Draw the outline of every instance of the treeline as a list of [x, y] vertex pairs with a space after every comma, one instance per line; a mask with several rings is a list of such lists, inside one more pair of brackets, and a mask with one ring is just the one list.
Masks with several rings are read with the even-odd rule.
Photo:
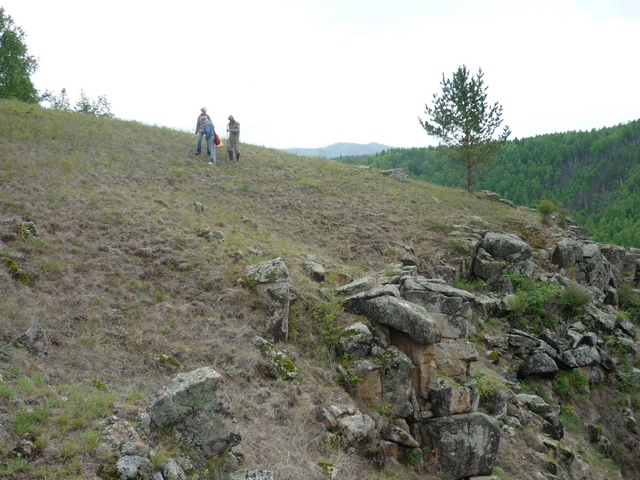
[[[588, 229], [597, 241], [640, 248], [640, 119], [629, 123], [587, 132], [572, 132], [549, 134], [509, 141], [497, 154], [498, 165], [490, 170], [476, 170], [475, 190], [488, 189], [517, 204], [534, 208], [544, 199], [569, 209], [572, 218]], [[454, 188], [464, 189], [466, 185], [465, 170], [441, 155], [435, 147], [387, 150], [369, 157], [340, 157], [341, 162], [368, 165], [381, 169], [403, 168], [408, 175], [414, 178]]]

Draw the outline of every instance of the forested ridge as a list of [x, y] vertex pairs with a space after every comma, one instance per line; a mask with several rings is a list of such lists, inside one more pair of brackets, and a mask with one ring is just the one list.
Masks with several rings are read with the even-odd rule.
[[[640, 119], [628, 123], [596, 130], [547, 134], [534, 137], [510, 140], [496, 155], [499, 165], [489, 170], [476, 170], [475, 175], [475, 190], [492, 190], [517, 204], [535, 208], [544, 199], [568, 208], [573, 219], [588, 229], [597, 241], [640, 248]], [[466, 187], [466, 174], [463, 167], [454, 163], [439, 153], [436, 147], [397, 149], [386, 150], [370, 157], [340, 157], [341, 162], [369, 165], [380, 169], [403, 168], [411, 177], [437, 184], [462, 189]]]

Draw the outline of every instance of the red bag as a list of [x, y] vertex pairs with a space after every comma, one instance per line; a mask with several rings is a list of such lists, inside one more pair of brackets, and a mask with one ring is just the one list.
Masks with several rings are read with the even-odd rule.
[[214, 138], [214, 145], [219, 146], [222, 142], [220, 138], [217, 133], [215, 133]]

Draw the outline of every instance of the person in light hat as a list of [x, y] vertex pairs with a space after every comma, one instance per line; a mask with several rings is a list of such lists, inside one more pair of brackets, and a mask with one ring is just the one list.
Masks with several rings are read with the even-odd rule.
[[[206, 120], [212, 121], [210, 117], [207, 113], [207, 109], [205, 107], [201, 107], [201, 112], [198, 117], [197, 122], [195, 133], [198, 137], [197, 143], [197, 147], [195, 155], [200, 155], [201, 153], [202, 138], [205, 136], [204, 127]], [[207, 155], [209, 156], [212, 154], [209, 150], [209, 146], [207, 145], [208, 150], [207, 151]]]

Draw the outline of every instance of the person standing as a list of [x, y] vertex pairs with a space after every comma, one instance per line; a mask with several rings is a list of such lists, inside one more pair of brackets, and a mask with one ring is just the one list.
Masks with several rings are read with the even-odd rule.
[[226, 146], [230, 161], [233, 161], [233, 153], [235, 152], [236, 156], [235, 161], [237, 162], [240, 157], [239, 139], [240, 131], [240, 124], [235, 120], [233, 114], [228, 117], [229, 122], [227, 128], [228, 135], [227, 146]]
[[216, 165], [217, 159], [216, 151], [214, 143], [215, 134], [215, 130], [213, 124], [210, 119], [205, 119], [204, 124], [203, 131], [206, 138], [208, 154], [210, 159], [209, 164], [212, 165]]
[[[205, 134], [204, 133], [204, 125], [206, 120], [212, 121], [210, 117], [207, 113], [207, 109], [204, 107], [201, 108], [201, 112], [198, 117], [197, 122], [195, 133], [198, 136], [197, 147], [195, 155], [201, 155], [201, 150], [202, 138]], [[207, 145], [208, 150], [206, 155], [210, 156], [211, 154], [209, 150], [209, 146]]]

